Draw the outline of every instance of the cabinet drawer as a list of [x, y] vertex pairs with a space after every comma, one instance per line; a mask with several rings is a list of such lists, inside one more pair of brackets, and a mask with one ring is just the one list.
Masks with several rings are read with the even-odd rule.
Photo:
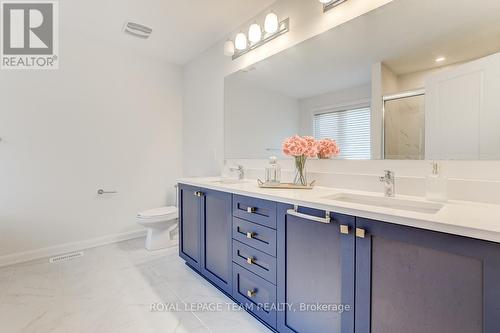
[[233, 230], [232, 234], [233, 238], [243, 243], [275, 257], [276, 255], [276, 231], [272, 229], [250, 222], [237, 218], [233, 218]]
[[274, 328], [276, 327], [276, 313], [275, 309], [276, 303], [276, 286], [236, 264], [233, 264], [233, 297], [245, 307], [249, 311], [253, 313], [269, 325]]
[[233, 262], [236, 263], [245, 268], [274, 284], [276, 284], [276, 258], [255, 249], [233, 239]]
[[257, 223], [271, 228], [276, 229], [276, 212], [277, 206], [275, 202], [243, 196], [235, 195], [233, 197], [233, 216]]

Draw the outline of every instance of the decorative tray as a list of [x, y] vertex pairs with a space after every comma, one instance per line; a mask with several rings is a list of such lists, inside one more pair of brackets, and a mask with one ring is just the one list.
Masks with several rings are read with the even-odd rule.
[[310, 184], [305, 186], [303, 185], [299, 185], [292, 183], [286, 183], [274, 184], [266, 183], [259, 179], [257, 179], [258, 185], [261, 188], [282, 189], [313, 189], [314, 185], [315, 185], [315, 181], [311, 182]]

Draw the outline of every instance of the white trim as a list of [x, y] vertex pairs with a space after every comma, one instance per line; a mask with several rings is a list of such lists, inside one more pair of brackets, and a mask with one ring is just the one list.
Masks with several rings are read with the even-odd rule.
[[318, 107], [312, 108], [311, 111], [312, 116], [325, 113], [344, 111], [361, 108], [367, 108], [371, 107], [371, 100], [368, 98], [359, 100], [353, 101], [346, 103], [331, 105], [326, 105]]
[[0, 256], [0, 267], [29, 261], [59, 255], [66, 253], [84, 250], [85, 249], [101, 246], [126, 240], [137, 238], [145, 236], [147, 230], [143, 229], [132, 231], [116, 234], [80, 241], [52, 246], [33, 250]]

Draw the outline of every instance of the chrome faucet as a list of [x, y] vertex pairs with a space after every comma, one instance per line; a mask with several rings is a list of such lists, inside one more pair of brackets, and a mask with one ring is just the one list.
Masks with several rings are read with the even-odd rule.
[[238, 178], [239, 180], [243, 180], [245, 175], [244, 168], [242, 165], [238, 165], [235, 167], [231, 167], [230, 170], [231, 172], [238, 171]]
[[386, 197], [394, 197], [395, 195], [395, 175], [393, 171], [389, 170], [384, 170], [385, 175], [379, 178], [381, 182], [385, 183], [384, 184], [384, 192]]

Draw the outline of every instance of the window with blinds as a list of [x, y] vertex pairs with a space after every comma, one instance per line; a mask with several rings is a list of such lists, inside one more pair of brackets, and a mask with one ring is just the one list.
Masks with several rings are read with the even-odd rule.
[[359, 108], [346, 110], [327, 112], [314, 115], [313, 125], [314, 135], [316, 139], [329, 138], [336, 141], [340, 148], [341, 152], [337, 158], [342, 159], [371, 159], [371, 136], [370, 131], [371, 125], [370, 123], [371, 111], [369, 107]]

